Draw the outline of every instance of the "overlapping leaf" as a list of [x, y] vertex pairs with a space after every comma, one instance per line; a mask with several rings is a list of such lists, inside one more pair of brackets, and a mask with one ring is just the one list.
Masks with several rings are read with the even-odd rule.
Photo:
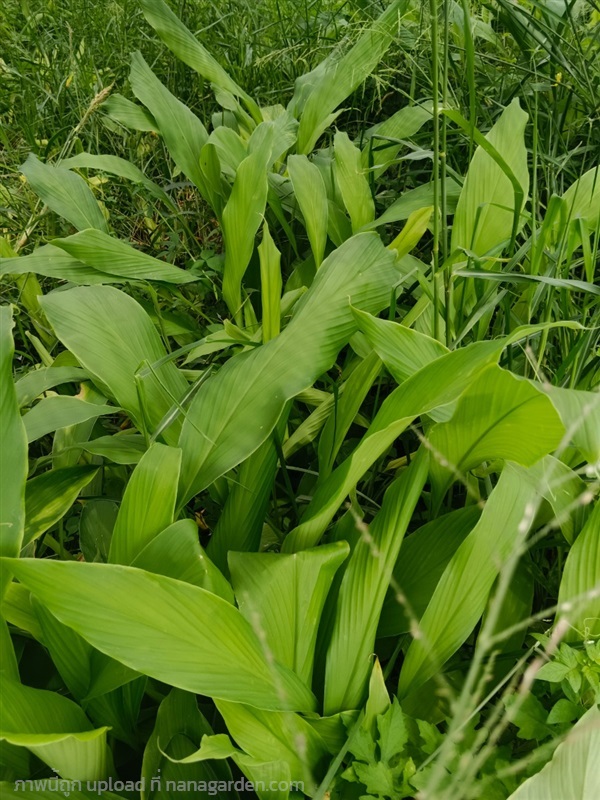
[[290, 109], [296, 114], [301, 111], [298, 139], [298, 152], [306, 154], [312, 150], [317, 140], [331, 122], [336, 109], [373, 71], [389, 47], [398, 28], [400, 18], [407, 6], [406, 0], [395, 0], [358, 40], [352, 48], [342, 57], [332, 58], [322, 63], [318, 68], [298, 82], [295, 94], [290, 104]]
[[578, 641], [598, 636], [600, 632], [600, 503], [596, 502], [593, 512], [568, 553], [560, 585], [559, 600], [560, 615], [569, 622], [569, 628], [565, 635], [566, 641]]
[[387, 490], [381, 509], [355, 546], [340, 587], [334, 628], [331, 636], [326, 665], [324, 711], [326, 715], [359, 707], [363, 701], [372, 666], [371, 657], [374, 647], [379, 617], [403, 538], [426, 480], [429, 463], [427, 452], [422, 450], [407, 470]]
[[95, 729], [77, 704], [56, 693], [28, 687], [0, 675], [2, 702], [0, 709], [0, 739], [18, 746], [26, 747], [65, 778], [90, 781], [105, 777], [110, 766], [110, 757], [106, 742], [107, 727]]
[[321, 614], [335, 573], [350, 551], [346, 542], [338, 542], [293, 555], [269, 553], [230, 553], [229, 559], [232, 581], [240, 609], [249, 622], [263, 632], [267, 645], [279, 662], [293, 670], [307, 685], [311, 685], [316, 637]]
[[562, 800], [567, 797], [573, 800], [593, 800], [600, 791], [600, 772], [597, 768], [600, 757], [600, 711], [593, 705], [577, 723], [562, 743], [558, 746], [552, 759], [541, 771], [528, 779], [510, 796], [509, 800]]
[[268, 659], [257, 636], [238, 610], [216, 595], [192, 585], [131, 567], [31, 559], [9, 561], [9, 567], [23, 584], [62, 622], [72, 628], [96, 648], [134, 670], [188, 691], [274, 710], [313, 710], [315, 701], [311, 693], [291, 671]]
[[331, 366], [340, 348], [354, 332], [355, 325], [348, 302], [350, 296], [354, 305], [372, 311], [383, 308], [389, 300], [389, 289], [399, 278], [394, 265], [394, 257], [373, 234], [360, 234], [347, 242], [324, 262], [311, 287], [297, 305], [293, 319], [280, 335], [263, 346], [231, 358], [217, 375], [206, 382], [191, 403], [182, 431], [180, 445], [183, 451], [182, 483], [181, 498], [187, 499], [246, 458], [265, 440], [275, 425], [287, 400], [312, 385], [315, 379]]
[[126, 488], [113, 531], [109, 555], [109, 562], [117, 564], [131, 564], [136, 557], [161, 531], [169, 526], [173, 521], [177, 492], [181, 459], [181, 451], [155, 442], [143, 456], [134, 470]]
[[494, 365], [483, 371], [461, 397], [451, 420], [437, 425], [427, 435], [433, 454], [431, 470], [435, 505], [439, 504], [446, 490], [452, 481], [484, 461], [504, 458], [529, 467], [559, 445], [565, 429], [557, 413], [548, 398], [531, 384]]
[[140, 53], [135, 53], [132, 58], [130, 78], [132, 89], [137, 98], [146, 106], [155, 120], [171, 156], [177, 165], [199, 189], [206, 196], [205, 181], [200, 165], [200, 151], [208, 139], [208, 134], [203, 124], [189, 108], [175, 97], [156, 77]]
[[197, 280], [196, 276], [137, 250], [127, 244], [98, 230], [88, 229], [67, 238], [53, 240], [53, 246], [61, 249], [78, 261], [91, 267], [101, 273], [105, 272], [132, 280], [163, 281], [169, 283], [182, 284]]
[[26, 544], [39, 536], [60, 519], [71, 507], [82, 489], [89, 484], [98, 472], [98, 467], [78, 467], [50, 470], [28, 481], [25, 490], [25, 526], [23, 543]]
[[382, 609], [378, 630], [378, 637], [393, 636], [410, 631], [412, 622], [421, 618], [449, 561], [477, 522], [481, 511], [478, 506], [474, 505], [444, 515], [427, 523], [404, 540], [393, 574], [393, 579]]
[[[136, 378], [144, 366], [152, 366], [166, 355], [166, 351], [149, 317], [134, 299], [111, 287], [83, 287], [46, 295], [42, 301], [43, 308], [56, 334], [82, 364], [99, 387], [114, 397], [121, 406], [127, 410], [141, 430], [159, 425], [164, 416], [185, 393], [188, 387], [187, 381], [171, 362], [156, 367], [136, 383]], [[178, 434], [178, 422], [162, 432], [166, 442], [175, 444]], [[110, 327], [105, 323], [111, 319]]]
[[78, 424], [99, 417], [97, 416], [117, 413], [119, 409], [111, 406], [87, 402], [79, 397], [73, 397], [66, 395], [57, 395], [43, 399], [24, 415], [23, 420], [28, 442], [32, 442], [60, 428]]
[[524, 539], [533, 521], [539, 498], [532, 494], [531, 488], [508, 463], [487, 501], [480, 520], [462, 543], [447, 566], [419, 624], [419, 637], [414, 639], [406, 656], [400, 677], [399, 694], [404, 696], [415, 690], [433, 676], [466, 639], [485, 610], [487, 599], [497, 576], [512, 552]]

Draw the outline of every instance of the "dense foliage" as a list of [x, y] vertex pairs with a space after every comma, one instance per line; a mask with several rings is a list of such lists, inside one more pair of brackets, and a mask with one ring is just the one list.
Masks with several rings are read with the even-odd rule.
[[[587, 2], [396, 0], [382, 7], [328, 3], [193, 6], [187, 27], [163, 0], [140, 0], [113, 22], [121, 48], [134, 49], [127, 78], [95, 8], [100, 36], [95, 50], [73, 38], [83, 7], [69, 11], [69, 76], [60, 73], [66, 40], [45, 25], [51, 6], [35, 15], [25, 2], [6, 26], [4, 161], [0, 327], [0, 545], [2, 560], [0, 775], [2, 796], [157, 799], [196, 797], [339, 800], [453, 799], [590, 800], [600, 792], [600, 327], [599, 10]], [[106, 79], [97, 65], [105, 49]]]

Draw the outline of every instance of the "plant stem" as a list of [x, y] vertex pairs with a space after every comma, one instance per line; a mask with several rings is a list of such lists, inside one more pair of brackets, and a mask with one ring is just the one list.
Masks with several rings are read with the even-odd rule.
[[432, 279], [433, 285], [433, 335], [434, 339], [439, 339], [439, 290], [437, 280], [439, 265], [440, 233], [440, 132], [439, 109], [439, 54], [438, 31], [438, 15], [437, 0], [430, 0], [431, 31], [432, 51], [431, 55], [433, 115], [433, 204], [434, 208], [433, 221]]

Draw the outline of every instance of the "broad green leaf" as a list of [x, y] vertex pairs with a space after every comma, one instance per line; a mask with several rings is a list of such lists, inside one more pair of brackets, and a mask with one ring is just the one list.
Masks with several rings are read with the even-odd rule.
[[142, 457], [133, 472], [126, 488], [112, 535], [108, 561], [115, 564], [131, 564], [136, 557], [159, 533], [173, 523], [181, 460], [181, 450], [155, 442]]
[[[405, 0], [395, 0], [365, 31], [351, 49], [343, 56], [328, 60], [321, 66], [305, 77], [304, 83], [298, 83], [294, 97], [289, 105], [293, 113], [297, 113], [300, 103], [302, 110], [298, 135], [297, 152], [306, 154], [312, 151], [318, 139], [331, 122], [332, 115], [340, 104], [371, 74], [391, 44], [397, 32], [400, 18], [408, 4]], [[308, 89], [303, 102], [298, 96]]]
[[367, 700], [364, 709], [364, 717], [361, 723], [361, 727], [370, 733], [374, 742], [377, 729], [377, 721], [380, 715], [384, 714], [389, 708], [391, 704], [390, 697], [386, 685], [385, 680], [379, 659], [375, 657], [372, 671], [369, 679], [368, 694]]
[[284, 410], [271, 436], [241, 464], [231, 483], [228, 495], [207, 547], [207, 553], [224, 575], [229, 575], [228, 556], [229, 551], [255, 552], [259, 550], [267, 508], [273, 490], [273, 486], [278, 464], [278, 453], [274, 437], [281, 438], [285, 429], [288, 413]]
[[[242, 772], [255, 785], [256, 793], [260, 800], [288, 800], [290, 796], [289, 785], [291, 780], [290, 767], [286, 761], [282, 760], [266, 762], [255, 758], [235, 747], [225, 733], [212, 736], [203, 736], [199, 748], [189, 756], [177, 761], [183, 764], [190, 764], [212, 760], [231, 758]], [[280, 785], [288, 787], [279, 789], [270, 787], [276, 787]], [[286, 716], [278, 713], [277, 717]]]
[[485, 138], [513, 174], [521, 188], [522, 194], [521, 206], [515, 207], [515, 192], [510, 178], [503, 167], [480, 145], [473, 156], [457, 206], [452, 229], [451, 249], [464, 248], [481, 257], [511, 238], [515, 210], [520, 213], [529, 188], [529, 176], [524, 136], [527, 114], [521, 109], [518, 99], [514, 99], [505, 110]]
[[260, 640], [238, 610], [216, 595], [186, 583], [130, 567], [32, 559], [19, 559], [8, 562], [9, 568], [28, 589], [62, 622], [72, 628], [98, 649], [136, 671], [187, 691], [273, 710], [311, 711], [316, 703], [312, 694], [291, 671], [266, 657]]
[[148, 681], [145, 676], [139, 676], [108, 692], [104, 693], [100, 696], [86, 699], [85, 704], [86, 714], [97, 724], [103, 723], [111, 727], [111, 736], [137, 750], [145, 739], [145, 732], [140, 731], [140, 711]]
[[325, 679], [324, 713], [328, 715], [360, 707], [363, 701], [372, 668], [371, 656], [374, 650], [378, 621], [403, 538], [427, 478], [429, 460], [427, 452], [422, 449], [410, 466], [387, 490], [380, 510], [354, 547], [350, 561], [345, 571], [339, 592], [335, 622], [327, 655]]
[[322, 480], [330, 474], [337, 456], [351, 425], [359, 411], [361, 405], [381, 369], [381, 362], [376, 353], [372, 353], [360, 362], [344, 384], [343, 391], [332, 411], [329, 415], [320, 438], [318, 447], [319, 465], [319, 479]]
[[338, 247], [352, 236], [351, 224], [347, 216], [339, 205], [331, 200], [328, 200], [328, 214], [327, 223], [328, 221], [327, 233], [332, 242]]
[[99, 272], [95, 269], [88, 267], [62, 250], [50, 244], [35, 249], [32, 253], [22, 256], [6, 258], [0, 258], [0, 275], [21, 275], [29, 273], [33, 273], [60, 280], [68, 281], [79, 285], [109, 283], [123, 283], [125, 279], [112, 274]]
[[[15, 277], [14, 282], [18, 288], [19, 303], [27, 313], [32, 324], [32, 332], [37, 333], [42, 347], [52, 346], [52, 337], [47, 328], [47, 323], [41, 311], [39, 303], [39, 296], [42, 292], [42, 288], [35, 274], [29, 273]], [[9, 243], [7, 237], [0, 237], [0, 276], [5, 273], [4, 264], [6, 258], [11, 259], [18, 256], [16, 251]], [[42, 355], [42, 350], [36, 343], [35, 347], [47, 367], [52, 359]], [[36, 337], [32, 336], [32, 343], [36, 342]], [[5, 749], [10, 750], [10, 746], [6, 745]]]
[[239, 746], [257, 762], [282, 762], [288, 766], [291, 781], [304, 782], [305, 793], [313, 794], [321, 775], [319, 773], [328, 754], [323, 740], [311, 725], [301, 715], [290, 713], [275, 713], [229, 702], [217, 701], [217, 707], [224, 719], [229, 732]]
[[147, 449], [145, 440], [142, 435], [138, 434], [123, 433], [118, 435], [104, 436], [99, 437], [90, 441], [78, 443], [78, 446], [90, 454], [100, 456], [116, 463], [126, 465], [137, 464]]
[[368, 179], [361, 161], [360, 151], [352, 143], [346, 133], [338, 131], [334, 138], [335, 176], [345, 206], [351, 219], [353, 233], [372, 222], [375, 215], [375, 208]]
[[294, 93], [287, 107], [288, 111], [297, 118], [299, 118], [316, 83], [322, 81], [327, 70], [331, 68], [340, 56], [341, 52], [338, 45], [325, 59], [318, 62], [314, 69], [297, 77], [294, 86]]
[[25, 488], [25, 526], [23, 542], [24, 545], [35, 539], [61, 519], [73, 504], [83, 488], [89, 484], [98, 472], [98, 468], [84, 466], [50, 470], [28, 481]]
[[[282, 161], [287, 153], [293, 146], [296, 142], [299, 123], [282, 105], [277, 106], [263, 107], [260, 109], [264, 120], [269, 121], [273, 123], [273, 138], [272, 151], [269, 166], [276, 165], [276, 170], [282, 166]], [[249, 149], [252, 150], [253, 137], [250, 138], [249, 145]]]
[[209, 143], [215, 146], [223, 173], [233, 180], [240, 164], [248, 154], [247, 142], [241, 138], [239, 134], [227, 127], [219, 127], [212, 131], [209, 137]]
[[140, 53], [136, 52], [132, 57], [130, 81], [133, 92], [138, 99], [150, 112], [155, 120], [169, 152], [175, 163], [205, 196], [205, 183], [199, 160], [201, 150], [208, 139], [208, 134], [203, 124], [189, 108], [175, 97], [156, 77]]
[[[500, 654], [512, 654], [519, 651], [528, 632], [525, 626], [507, 635], [507, 631], [520, 623], [528, 621], [531, 615], [534, 595], [534, 580], [531, 559], [526, 553], [516, 566], [511, 578], [510, 583], [502, 598], [496, 598], [496, 590], [499, 585], [498, 580], [491, 594], [487, 608], [483, 617], [484, 626], [490, 613], [495, 612], [495, 622], [490, 632], [490, 636], [501, 637], [495, 645], [495, 649]], [[495, 675], [504, 676], [513, 666], [510, 660], [504, 661], [500, 658], [494, 666]]]
[[79, 367], [66, 367], [43, 367], [29, 372], [17, 381], [15, 385], [19, 407], [29, 405], [47, 390], [61, 384], [74, 382], [79, 383], [88, 377], [85, 371]]
[[293, 555], [278, 553], [229, 553], [229, 564], [233, 586], [241, 612], [254, 627], [264, 635], [266, 644], [278, 662], [293, 670], [307, 685], [311, 684], [317, 632], [321, 615], [335, 572], [348, 555], [349, 549], [347, 543], [337, 542]]
[[91, 781], [104, 778], [110, 766], [110, 755], [106, 743], [107, 728], [94, 729], [80, 707], [72, 701], [53, 692], [28, 687], [0, 675], [2, 703], [0, 707], [0, 738], [14, 745], [26, 747], [64, 778]]
[[230, 603], [234, 602], [233, 591], [230, 585], [204, 551], [198, 540], [198, 528], [194, 520], [186, 519], [177, 521], [160, 532], [137, 554], [132, 563], [135, 567], [190, 583], [218, 595]]
[[476, 505], [457, 510], [432, 520], [404, 539], [398, 559], [393, 572], [393, 578], [382, 609], [377, 633], [378, 637], [394, 636], [409, 632], [413, 620], [420, 620], [447, 565], [458, 548], [475, 525], [481, 513]]
[[557, 748], [552, 759], [541, 771], [529, 778], [510, 796], [509, 800], [585, 800], [593, 800], [600, 795], [600, 771], [597, 766], [600, 761], [600, 712], [597, 706], [592, 706], [573, 728]]
[[402, 258], [415, 248], [429, 227], [430, 220], [433, 212], [433, 207], [429, 206], [418, 210], [411, 213], [405, 225], [402, 230], [395, 238], [388, 247], [396, 252], [398, 258]]
[[393, 377], [399, 384], [436, 359], [448, 353], [448, 349], [438, 341], [426, 335], [394, 322], [380, 319], [355, 309], [354, 314], [360, 330], [365, 336], [370, 344], [385, 364]]
[[267, 171], [271, 155], [273, 140], [273, 129], [271, 123], [262, 123], [255, 133], [267, 126], [259, 146], [244, 159], [238, 167], [231, 194], [222, 214], [223, 235], [225, 242], [225, 260], [223, 278], [223, 296], [231, 313], [236, 319], [240, 319], [241, 307], [241, 282], [252, 256], [256, 234], [262, 222], [266, 204], [268, 188]]
[[567, 434], [573, 443], [590, 463], [600, 462], [600, 392], [591, 392], [543, 385], [543, 390], [547, 392], [553, 404], [557, 410], [567, 430]]
[[140, 674], [119, 661], [93, 648], [92, 655], [91, 683], [85, 700], [86, 706], [89, 702], [105, 695], [140, 678]]
[[230, 188], [228, 183], [224, 180], [218, 152], [215, 144], [209, 140], [203, 146], [200, 153], [200, 166], [204, 179], [204, 186], [206, 193], [208, 202], [214, 210], [217, 219], [221, 220], [224, 206], [230, 194]]
[[305, 155], [291, 155], [287, 160], [288, 173], [293, 186], [294, 194], [303, 217], [315, 264], [318, 269], [323, 260], [327, 240], [328, 212], [327, 191], [320, 171]]
[[306, 717], [307, 722], [314, 728], [321, 737], [331, 755], [337, 755], [344, 746], [348, 737], [348, 731], [359, 715], [355, 710], [338, 714], [328, 717], [324, 717], [313, 715]]
[[41, 630], [41, 639], [65, 684], [73, 696], [79, 701], [87, 702], [89, 698], [105, 694], [137, 678], [137, 673], [95, 649], [82, 637], [72, 629], [62, 623], [35, 597], [31, 596], [30, 601]]
[[585, 495], [587, 488], [586, 482], [573, 470], [567, 465], [553, 456], [546, 456], [536, 464], [526, 469], [521, 469], [515, 465], [515, 469], [520, 473], [523, 480], [529, 482], [533, 489], [541, 494], [547, 502], [550, 508], [549, 512], [560, 527], [567, 541], [571, 545], [586, 522], [588, 508], [580, 501]]
[[104, 272], [131, 280], [163, 281], [168, 283], [181, 284], [197, 281], [197, 277], [185, 271], [135, 249], [128, 244], [98, 230], [89, 229], [63, 239], [54, 239], [52, 244], [66, 252], [74, 258], [102, 273]]
[[260, 112], [255, 103], [244, 90], [235, 83], [226, 72], [162, 0], [141, 0], [141, 4], [144, 15], [149, 23], [156, 31], [159, 36], [178, 58], [196, 71], [212, 84], [244, 100], [254, 119], [258, 122], [261, 118]]
[[362, 476], [417, 416], [454, 401], [474, 379], [484, 367], [497, 360], [504, 345], [496, 342], [478, 342], [466, 348], [453, 351], [433, 361], [414, 374], [386, 398], [362, 440], [348, 458], [317, 488], [301, 522], [285, 539], [283, 549], [288, 552], [293, 552], [313, 546], [318, 542], [344, 499]]
[[532, 523], [539, 500], [531, 488], [508, 463], [504, 468], [497, 485], [489, 496], [479, 521], [460, 546], [447, 566], [419, 624], [419, 636], [411, 643], [402, 668], [398, 690], [401, 697], [413, 692], [434, 675], [467, 638], [484, 612], [488, 597], [496, 578], [512, 553], [524, 540]]
[[65, 427], [97, 418], [98, 416], [117, 413], [119, 409], [112, 406], [89, 403], [79, 398], [66, 395], [57, 395], [42, 399], [23, 416], [23, 420], [28, 442], [34, 441], [49, 433]]
[[152, 116], [145, 108], [134, 103], [118, 93], [114, 93], [109, 96], [102, 106], [103, 110], [111, 117], [124, 126], [137, 131], [150, 131], [156, 133], [160, 133], [156, 122]]
[[559, 445], [565, 430], [560, 418], [548, 398], [531, 383], [493, 365], [483, 371], [459, 399], [455, 413], [448, 422], [440, 423], [430, 430], [427, 436], [432, 453], [431, 475], [434, 506], [439, 507], [445, 493], [452, 482], [483, 462], [498, 459], [509, 460], [525, 466], [531, 466]]
[[66, 169], [41, 162], [34, 154], [30, 154], [21, 169], [31, 187], [46, 205], [53, 211], [70, 222], [76, 229], [96, 228], [107, 233], [107, 224], [99, 205], [88, 186], [82, 177]]
[[[170, 197], [162, 188], [152, 181], [137, 167], [126, 159], [112, 155], [99, 155], [83, 152], [61, 161], [61, 167], [71, 169], [92, 169], [121, 177], [134, 183], [142, 185], [149, 193], [172, 208], [176, 207]], [[139, 107], [139, 111], [143, 112], [143, 108]]]
[[[142, 800], [171, 800], [173, 793], [167, 789], [167, 781], [177, 783], [184, 781], [205, 782], [231, 779], [231, 772], [224, 761], [200, 761], [183, 764], [177, 762], [192, 754], [196, 749], [193, 743], [198, 742], [205, 736], [212, 736], [212, 730], [198, 708], [196, 698], [192, 694], [173, 688], [161, 703], [156, 716], [156, 723], [145, 747], [141, 773], [145, 785], [141, 794]], [[195, 792], [190, 786], [190, 791], [177, 791], [177, 796], [184, 800], [207, 797], [206, 792]], [[160, 775], [160, 780], [155, 783], [159, 788], [152, 788], [151, 780]], [[212, 795], [224, 800], [225, 795], [220, 792]]]
[[280, 331], [281, 302], [282, 282], [280, 261], [281, 255], [272, 238], [266, 221], [263, 226], [263, 236], [262, 241], [258, 248], [260, 262], [261, 284], [261, 294], [263, 342], [266, 342], [278, 335]]
[[[20, 682], [19, 668], [12, 638], [8, 627], [7, 620], [0, 616], [0, 651], [2, 654], [2, 669], [5, 676], [10, 679], [17, 682]], [[1, 748], [9, 746], [4, 743], [0, 748], [0, 769], [3, 768]]]
[[565, 636], [565, 641], [577, 641], [586, 640], [600, 635], [600, 502], [596, 501], [595, 506], [589, 519], [568, 553], [563, 572], [559, 592], [560, 616], [570, 624]]
[[[306, 417], [284, 442], [282, 448], [283, 455], [286, 462], [290, 459], [293, 454], [315, 440], [326, 423], [331, 418], [335, 403], [335, 396], [329, 393], [324, 400]], [[343, 394], [342, 386], [338, 391], [338, 395]]]
[[[2, 775], [2, 781], [0, 781], [0, 793], [9, 790], [14, 793], [15, 786], [19, 786], [16, 781], [31, 773], [33, 756], [27, 749], [14, 746], [5, 741], [0, 741], [0, 768]], [[24, 790], [24, 780], [20, 785], [20, 790]], [[29, 798], [33, 797], [33, 791], [25, 796]], [[44, 797], [48, 798], [48, 794]]]
[[[92, 433], [98, 418], [93, 417], [85, 421], [57, 429], [53, 436], [52, 445], [53, 468], [56, 469], [76, 466], [84, 452], [78, 446], [79, 442], [88, 440]], [[98, 391], [91, 382], [87, 381], [81, 384], [78, 398], [90, 404], [103, 405], [106, 400], [105, 395]], [[65, 350], [65, 356], [69, 354]]]
[[[466, 348], [450, 352], [423, 367], [387, 397], [359, 445], [346, 460], [317, 488], [301, 522], [285, 539], [282, 549], [291, 552], [314, 546], [323, 534], [344, 499], [362, 476], [417, 416], [431, 413], [454, 402], [485, 366], [495, 363], [503, 350], [508, 344], [522, 339], [527, 331], [531, 333], [553, 326], [557, 323], [519, 328], [502, 340], [476, 342]], [[569, 326], [573, 323], [558, 323]]]
[[355, 326], [348, 301], [371, 312], [377, 312], [389, 302], [390, 288], [398, 279], [393, 256], [373, 234], [360, 234], [350, 240], [328, 257], [319, 270], [311, 287], [296, 305], [293, 319], [280, 335], [266, 344], [231, 358], [218, 374], [207, 381], [191, 403], [182, 430], [180, 446], [183, 450], [181, 500], [187, 500], [245, 459], [266, 440], [279, 418], [287, 400], [306, 389], [333, 364], [338, 351], [354, 332]]
[[600, 167], [594, 167], [583, 174], [566, 190], [562, 197], [566, 205], [565, 214], [570, 223], [579, 219], [583, 220], [589, 231], [595, 231], [600, 217]]
[[[381, 226], [408, 219], [411, 214], [428, 207], [432, 207], [434, 202], [434, 194], [433, 183], [426, 183], [402, 193], [382, 214], [369, 225], [366, 229], [373, 229]], [[446, 199], [448, 212], [452, 213], [455, 208], [461, 192], [461, 186], [450, 177], [447, 181]]]
[[74, 631], [57, 620], [38, 599], [32, 596], [30, 602], [35, 614], [42, 633], [42, 640], [67, 688], [74, 698], [80, 701], [86, 696], [90, 688], [92, 667], [91, 660], [93, 649], [85, 640]]
[[[19, 412], [16, 392], [12, 376], [12, 362], [14, 354], [12, 310], [10, 306], [0, 306], [0, 428], [2, 445], [0, 447], [0, 479], [2, 483], [2, 490], [0, 494], [0, 556], [17, 556], [21, 550], [25, 521], [25, 484], [28, 471], [27, 440], [24, 424]], [[11, 575], [2, 568], [0, 582], [0, 599], [2, 599]]]
[[363, 167], [371, 169], [375, 178], [379, 178], [388, 167], [393, 164], [399, 151], [403, 145], [400, 140], [406, 139], [417, 133], [424, 124], [433, 119], [432, 108], [425, 105], [411, 105], [401, 109], [386, 120], [373, 126], [365, 131], [363, 139], [367, 140], [362, 149], [362, 161]]
[[13, 581], [8, 584], [4, 598], [2, 600], [1, 608], [2, 616], [19, 630], [25, 631], [38, 641], [43, 643], [43, 633], [36, 615], [33, 609], [31, 601], [31, 593], [21, 584]]
[[[139, 428], [143, 431], [145, 421], [152, 428], [158, 425], [169, 410], [188, 390], [188, 383], [171, 361], [156, 367], [136, 385], [136, 378], [145, 364], [151, 365], [165, 357], [166, 352], [158, 334], [148, 316], [137, 302], [127, 295], [111, 287], [81, 287], [47, 295], [41, 301], [44, 311], [57, 336], [75, 356], [99, 387], [117, 399], [118, 403], [127, 410]], [[168, 443], [175, 444], [178, 436], [179, 424], [177, 420], [161, 434]], [[106, 320], [111, 320], [111, 326], [106, 326]]]
[[111, 539], [118, 512], [118, 506], [114, 501], [100, 498], [85, 501], [79, 522], [79, 544], [84, 560], [90, 562], [98, 561], [107, 562]]

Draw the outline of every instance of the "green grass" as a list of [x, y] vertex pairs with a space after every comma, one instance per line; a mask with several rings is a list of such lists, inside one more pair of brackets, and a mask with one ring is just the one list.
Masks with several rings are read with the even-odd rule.
[[[591, 3], [357, 2], [181, 3], [171, 17], [160, 0], [111, 5], [10, 3], [2, 23], [2, 212], [0, 248], [1, 534], [4, 666], [0, 781], [36, 778], [148, 780], [161, 768], [164, 780], [270, 780], [299, 782], [290, 793], [258, 788], [239, 797], [332, 800], [464, 800], [588, 800], [580, 777], [600, 756], [597, 731], [600, 696], [600, 504], [600, 282], [599, 10]], [[117, 95], [135, 101], [144, 124], [124, 126]], [[122, 786], [117, 797], [140, 797]]]

